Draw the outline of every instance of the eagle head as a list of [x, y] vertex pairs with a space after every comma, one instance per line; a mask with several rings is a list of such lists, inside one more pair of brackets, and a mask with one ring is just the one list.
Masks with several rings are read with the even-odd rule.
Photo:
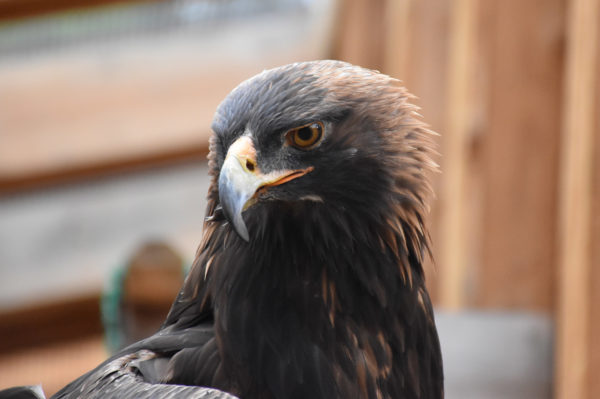
[[427, 240], [423, 233], [423, 213], [427, 211], [427, 200], [430, 189], [427, 173], [437, 167], [432, 160], [433, 134], [419, 118], [416, 107], [409, 102], [411, 97], [399, 81], [381, 73], [338, 61], [316, 61], [297, 63], [265, 71], [241, 84], [230, 93], [217, 109], [212, 126], [211, 153], [209, 157], [213, 183], [209, 196], [209, 216], [221, 209], [239, 236], [246, 241], [266, 230], [275, 217], [289, 217], [289, 209], [320, 209], [322, 218], [335, 219], [342, 229], [354, 229], [348, 219], [384, 224], [389, 228], [397, 231], [411, 244], [422, 246]]

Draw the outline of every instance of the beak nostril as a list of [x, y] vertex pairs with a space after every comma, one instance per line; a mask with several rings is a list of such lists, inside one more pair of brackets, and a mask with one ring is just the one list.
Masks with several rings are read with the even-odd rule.
[[253, 172], [255, 168], [255, 164], [250, 160], [247, 159], [246, 162], [246, 167], [248, 171]]

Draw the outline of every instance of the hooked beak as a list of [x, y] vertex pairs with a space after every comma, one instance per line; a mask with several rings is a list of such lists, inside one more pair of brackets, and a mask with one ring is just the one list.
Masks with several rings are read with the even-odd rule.
[[275, 171], [264, 175], [260, 170], [256, 161], [256, 152], [251, 139], [247, 136], [242, 136], [233, 143], [230, 147], [220, 172], [219, 181], [219, 199], [225, 215], [236, 231], [245, 241], [249, 241], [248, 231], [242, 216], [243, 212], [254, 204], [258, 193], [266, 188], [283, 184], [300, 177], [312, 171], [312, 167], [304, 169]]

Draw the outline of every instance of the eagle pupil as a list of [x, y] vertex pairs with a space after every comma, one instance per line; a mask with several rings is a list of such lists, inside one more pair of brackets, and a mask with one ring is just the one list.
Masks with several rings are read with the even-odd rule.
[[298, 132], [298, 137], [303, 141], [308, 141], [312, 138], [313, 134], [312, 129], [309, 127], [302, 127]]

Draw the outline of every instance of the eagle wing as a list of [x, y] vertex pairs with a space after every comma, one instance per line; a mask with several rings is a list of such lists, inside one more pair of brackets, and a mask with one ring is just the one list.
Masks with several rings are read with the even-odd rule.
[[107, 362], [68, 385], [55, 395], [54, 398], [78, 398], [83, 397], [92, 399], [97, 398], [144, 399], [157, 398], [189, 398], [218, 399], [236, 399], [233, 395], [217, 390], [209, 388], [179, 385], [147, 382], [143, 373], [152, 368], [143, 364], [156, 358], [154, 353], [150, 351], [140, 351], [128, 355], [115, 358]]
[[[172, 398], [235, 399], [233, 395], [214, 389], [204, 387], [169, 384], [164, 383], [168, 378], [170, 368], [169, 363], [171, 358], [187, 351], [205, 350], [204, 360], [208, 363], [212, 360], [206, 372], [210, 374], [214, 373], [214, 358], [209, 352], [216, 352], [213, 329], [211, 323], [205, 323], [198, 326], [177, 330], [166, 327], [154, 335], [131, 346], [126, 348], [100, 365], [95, 369], [85, 374], [62, 389], [52, 398], [61, 399], [85, 397], [90, 398]], [[203, 361], [201, 356], [198, 361]]]

